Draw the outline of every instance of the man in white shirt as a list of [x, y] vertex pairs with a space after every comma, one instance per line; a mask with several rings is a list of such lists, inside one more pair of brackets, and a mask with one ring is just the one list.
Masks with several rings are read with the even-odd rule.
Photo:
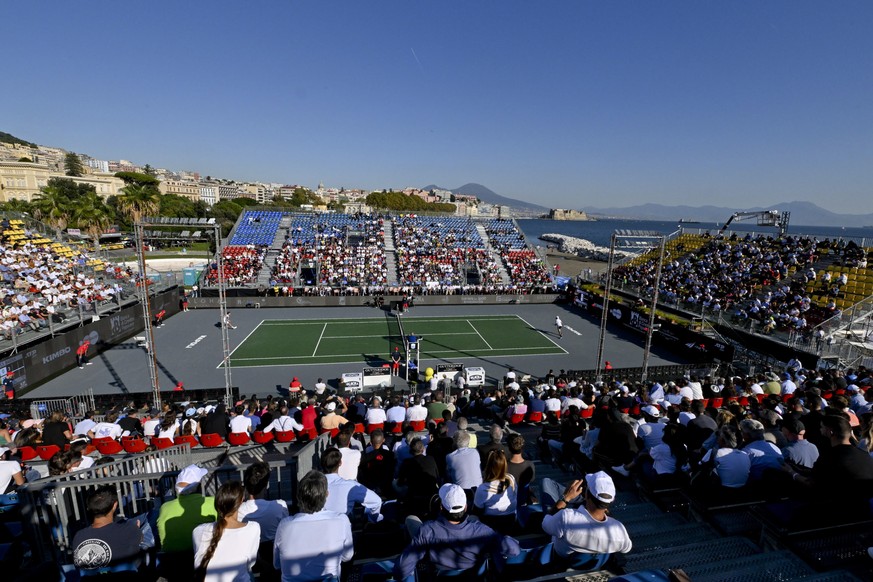
[[402, 424], [406, 419], [407, 408], [403, 406], [399, 397], [393, 397], [392, 404], [387, 410], [386, 415], [387, 422], [398, 424]]
[[420, 400], [414, 405], [409, 407], [406, 411], [406, 420], [410, 422], [415, 421], [427, 421], [428, 413], [424, 400]]
[[235, 433], [244, 433], [249, 434], [252, 430], [252, 426], [251, 421], [248, 417], [244, 415], [244, 407], [241, 404], [233, 409], [230, 421], [230, 432]]
[[351, 560], [354, 554], [353, 541], [350, 521], [344, 513], [335, 512], [325, 508], [328, 495], [328, 484], [325, 475], [313, 469], [300, 480], [297, 489], [298, 513], [282, 520], [277, 528], [274, 547], [274, 568], [281, 570], [283, 582], [330, 578], [339, 579], [341, 563]]
[[[599, 554], [626, 553], [631, 550], [632, 544], [626, 529], [619, 521], [608, 516], [607, 510], [616, 497], [616, 491], [612, 479], [603, 471], [586, 475], [584, 480], [573, 481], [567, 487], [555, 506], [557, 513], [545, 516], [542, 525], [544, 532], [552, 536], [554, 554], [562, 558], [571, 559], [577, 554]], [[585, 503], [577, 509], [568, 508], [567, 504], [580, 496]]]
[[282, 406], [280, 409], [280, 416], [272, 420], [270, 424], [263, 428], [263, 432], [268, 433], [274, 430], [278, 432], [299, 431], [305, 430], [304, 429], [303, 425], [297, 422], [293, 417], [289, 415], [289, 410], [287, 406]]
[[73, 435], [79, 435], [83, 436], [87, 435], [90, 430], [97, 424], [93, 419], [94, 411], [87, 411], [84, 417], [81, 421], [76, 424], [73, 431]]
[[270, 468], [267, 463], [260, 461], [249, 466], [244, 473], [243, 481], [250, 499], [243, 502], [238, 511], [238, 520], [245, 522], [257, 522], [260, 526], [260, 539], [262, 543], [274, 540], [279, 523], [289, 515], [287, 504], [284, 500], [270, 500], [266, 499], [270, 478]]
[[384, 409], [381, 406], [381, 399], [378, 397], [374, 397], [371, 406], [367, 411], [365, 421], [367, 425], [379, 424], [383, 424], [387, 421], [387, 416]]
[[790, 374], [784, 372], [783, 376], [783, 381], [781, 384], [782, 395], [793, 394], [797, 390], [797, 386], [791, 379]]
[[116, 424], [117, 416], [116, 412], [108, 415], [104, 421], [98, 423], [88, 432], [88, 436], [92, 439], [99, 438], [108, 438], [117, 439], [122, 436], [123, 428]]

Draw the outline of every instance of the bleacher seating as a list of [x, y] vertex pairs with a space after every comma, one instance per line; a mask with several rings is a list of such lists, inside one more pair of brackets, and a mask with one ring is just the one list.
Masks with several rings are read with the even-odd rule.
[[283, 213], [279, 211], [248, 210], [244, 212], [239, 221], [232, 238], [229, 243], [230, 246], [269, 246], [273, 244]]

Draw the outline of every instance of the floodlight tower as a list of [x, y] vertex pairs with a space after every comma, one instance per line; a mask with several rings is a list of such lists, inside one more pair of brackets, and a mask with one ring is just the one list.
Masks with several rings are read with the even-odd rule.
[[[211, 230], [216, 244], [219, 300], [225, 388], [225, 400], [229, 405], [232, 401], [232, 380], [229, 362], [230, 350], [229, 334], [225, 324], [227, 312], [226, 289], [223, 267], [221, 228], [214, 218], [190, 219], [185, 218], [145, 217], [134, 224], [140, 282], [140, 297], [147, 342], [147, 352], [149, 359], [149, 372], [155, 407], [160, 408], [161, 400], [160, 387], [151, 304], [148, 287], [148, 278], [146, 270], [145, 239], [155, 238], [167, 230], [191, 229], [198, 226], [204, 230]], [[196, 231], [193, 234], [186, 230], [179, 234], [173, 233], [172, 239], [200, 240], [201, 230]], [[164, 229], [156, 234], [145, 231], [145, 227], [157, 227]]]

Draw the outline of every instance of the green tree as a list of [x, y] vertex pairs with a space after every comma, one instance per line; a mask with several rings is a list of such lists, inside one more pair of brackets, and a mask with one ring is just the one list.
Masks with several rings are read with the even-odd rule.
[[80, 177], [84, 175], [84, 168], [81, 160], [77, 154], [71, 152], [66, 154], [64, 161], [65, 171], [65, 175], [73, 177]]
[[47, 186], [55, 187], [60, 191], [62, 195], [72, 201], [91, 192], [96, 192], [95, 185], [78, 183], [69, 178], [52, 178], [48, 181]]
[[154, 178], [155, 176], [156, 178], [156, 172], [153, 167], [148, 164], [146, 164], [143, 168], [143, 173]]
[[160, 209], [161, 205], [161, 193], [153, 186], [133, 183], [123, 187], [121, 195], [116, 198], [117, 209], [134, 223], [140, 221], [143, 217], [156, 215]]
[[111, 224], [111, 214], [109, 209], [101, 197], [95, 191], [79, 198], [74, 204], [72, 210], [72, 218], [77, 227], [88, 233], [94, 243], [95, 248], [99, 250], [99, 240], [101, 236], [108, 228]]
[[134, 184], [145, 186], [152, 186], [157, 187], [160, 181], [155, 177], [145, 173], [133, 172], [117, 172], [114, 176], [123, 180], [127, 185]]
[[59, 186], [50, 184], [42, 188], [40, 192], [34, 199], [32, 204], [34, 216], [56, 230], [56, 238], [60, 238], [60, 234], [67, 226], [72, 204], [71, 200], [63, 191]]
[[192, 218], [199, 218], [205, 215], [204, 210], [198, 206], [195, 202], [185, 197], [173, 194], [167, 194], [160, 197], [160, 205], [159, 212], [161, 216]]
[[21, 162], [32, 163], [33, 161], [32, 159], [26, 156], [24, 156], [20, 158], [16, 161]]
[[237, 203], [238, 200], [248, 200], [244, 198], [238, 198], [231, 200], [222, 200], [213, 205], [209, 212], [210, 216], [215, 219], [220, 226], [224, 237], [228, 234], [239, 217], [243, 210], [243, 206]]

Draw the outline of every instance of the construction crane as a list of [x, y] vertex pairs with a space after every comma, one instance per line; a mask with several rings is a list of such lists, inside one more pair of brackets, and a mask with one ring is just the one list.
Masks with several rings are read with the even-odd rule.
[[777, 210], [769, 210], [765, 211], [755, 211], [737, 212], [731, 215], [731, 216], [719, 231], [720, 234], [727, 230], [729, 226], [732, 222], [745, 220], [756, 217], [758, 226], [765, 226], [776, 227], [779, 232], [779, 237], [784, 236], [788, 227], [790, 215], [788, 211], [781, 212]]

